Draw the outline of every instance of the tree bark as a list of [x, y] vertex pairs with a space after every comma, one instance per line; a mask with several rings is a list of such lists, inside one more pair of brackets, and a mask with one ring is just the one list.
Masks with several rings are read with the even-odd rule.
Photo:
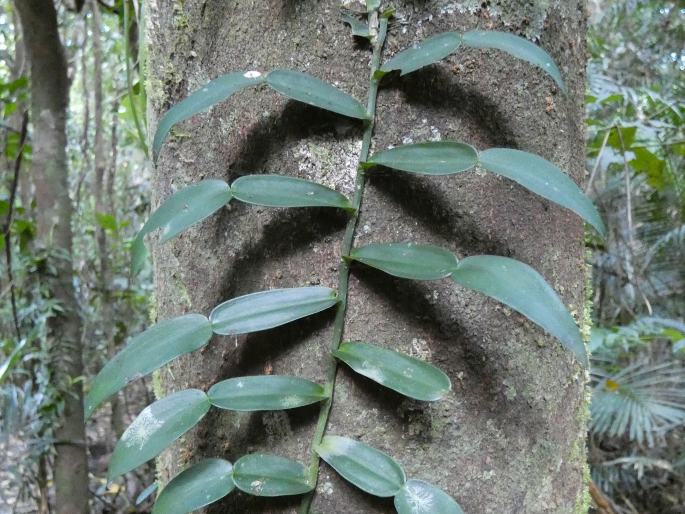
[[[430, 360], [449, 374], [454, 391], [444, 400], [430, 404], [408, 401], [340, 367], [328, 433], [355, 437], [396, 457], [410, 477], [434, 482], [457, 499], [468, 513], [573, 513], [585, 506], [586, 375], [556, 340], [498, 303], [445, 281], [420, 283], [392, 278], [360, 266], [353, 268], [344, 338], [380, 344]], [[394, 2], [398, 12], [386, 45], [385, 58], [432, 34], [446, 30], [495, 29], [526, 36], [548, 50], [559, 64], [570, 90], [565, 97], [540, 70], [499, 52], [462, 49], [443, 62], [402, 78], [391, 78], [381, 85], [374, 148], [438, 138], [464, 140], [480, 149], [502, 145], [535, 152], [564, 168], [579, 182], [584, 176], [583, 108], [585, 52], [585, 17], [583, 0], [435, 2]], [[339, 1], [250, 1], [152, 0], [147, 4], [148, 92], [151, 127], [162, 112], [213, 77], [230, 71], [287, 68], [308, 72], [365, 101], [370, 54], [367, 46], [354, 40], [339, 16]], [[458, 255], [495, 254], [517, 258], [541, 272], [579, 319], [583, 314], [585, 272], [582, 222], [574, 215], [494, 175], [473, 172], [440, 178], [376, 172], [367, 185], [355, 246], [372, 242], [420, 242], [446, 247]], [[345, 217], [327, 210], [257, 208], [236, 202], [167, 244], [153, 244], [158, 320], [192, 312], [205, 313], [225, 299], [265, 289], [318, 284], [335, 287]], [[165, 144], [154, 175], [155, 204], [182, 186], [207, 177], [231, 181], [243, 174], [261, 172], [281, 173], [317, 180], [350, 195], [359, 152], [362, 127], [350, 120], [286, 100], [267, 90], [247, 91], [184, 123]], [[275, 330], [239, 337], [215, 337], [205, 352], [180, 359], [159, 374], [157, 395], [193, 386], [204, 389], [227, 377], [268, 373], [297, 375], [323, 383], [333, 314], [328, 312]], [[249, 414], [213, 411], [184, 440], [157, 460], [163, 481], [202, 457], [219, 455], [232, 461], [251, 451], [268, 451], [307, 463], [317, 408]], [[328, 513], [393, 512], [392, 502], [367, 496], [342, 480], [323, 464], [311, 512]], [[208, 512], [292, 512], [299, 500], [265, 500], [234, 493]]]
[[72, 215], [72, 204], [69, 196], [65, 125], [67, 112], [69, 87], [66, 62], [58, 31], [56, 10], [52, 0], [16, 0], [15, 5], [20, 17], [27, 55], [30, 65], [31, 97], [31, 117], [33, 125], [33, 175], [36, 191], [38, 243], [48, 249], [48, 261], [41, 276], [60, 308], [48, 322], [53, 375], [52, 380], [60, 391], [63, 402], [63, 412], [59, 426], [55, 428], [55, 455], [53, 472], [55, 488], [55, 513], [60, 514], [84, 514], [88, 512], [88, 480], [81, 384], [82, 366], [79, 307], [76, 300], [73, 284], [71, 219]]

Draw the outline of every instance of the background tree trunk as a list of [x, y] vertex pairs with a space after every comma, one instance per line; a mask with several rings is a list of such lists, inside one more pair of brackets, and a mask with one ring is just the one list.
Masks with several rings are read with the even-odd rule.
[[[433, 481], [454, 496], [468, 513], [566, 513], [582, 511], [585, 500], [585, 374], [556, 340], [499, 304], [446, 281], [414, 283], [355, 266], [352, 276], [345, 339], [370, 341], [429, 359], [448, 373], [455, 389], [444, 401], [428, 404], [407, 400], [341, 368], [328, 433], [356, 437], [396, 457], [411, 477]], [[510, 31], [540, 43], [557, 60], [570, 89], [565, 97], [541, 71], [501, 53], [462, 49], [446, 61], [403, 78], [390, 78], [380, 91], [375, 148], [436, 138], [464, 140], [478, 147], [505, 146], [535, 152], [563, 167], [579, 182], [584, 174], [583, 106], [585, 51], [585, 16], [583, 0], [393, 2], [398, 11], [386, 45], [386, 57], [434, 33], [446, 30], [495, 29]], [[339, 1], [254, 1], [152, 0], [147, 4], [148, 94], [152, 126], [160, 113], [218, 74], [238, 70], [291, 68], [317, 75], [365, 102], [370, 52], [366, 45], [354, 41], [339, 16]], [[442, 178], [375, 173], [367, 187], [356, 243], [413, 241], [444, 246], [460, 255], [497, 254], [516, 258], [538, 269], [561, 295], [572, 312], [583, 317], [585, 272], [582, 223], [574, 215], [494, 175], [473, 172]], [[259, 290], [315, 284], [336, 287], [344, 217], [329, 210], [256, 208], [237, 202], [170, 243], [153, 246], [158, 320], [194, 311], [206, 313], [222, 300]], [[243, 174], [265, 171], [315, 179], [350, 194], [360, 147], [361, 127], [353, 121], [286, 100], [270, 91], [247, 91], [180, 126], [164, 148], [154, 178], [156, 203], [182, 186], [209, 176], [231, 181]], [[204, 353], [176, 361], [159, 375], [157, 395], [188, 387], [206, 388], [224, 378], [246, 374], [292, 374], [323, 382], [333, 312], [269, 331], [241, 337], [216, 337]], [[213, 411], [184, 441], [158, 459], [163, 481], [200, 457], [221, 456], [233, 460], [250, 451], [270, 451], [307, 463], [317, 407], [294, 411], [248, 414]], [[323, 465], [312, 512], [331, 513], [393, 512], [391, 501], [375, 499], [350, 486]], [[297, 501], [259, 500], [235, 493], [209, 512], [291, 512]]]
[[32, 162], [37, 210], [39, 246], [46, 248], [48, 262], [44, 264], [41, 277], [61, 308], [48, 322], [53, 375], [51, 379], [60, 390], [64, 409], [60, 425], [55, 430], [55, 454], [53, 472], [55, 491], [55, 513], [60, 514], [84, 514], [88, 512], [88, 475], [81, 381], [77, 380], [82, 374], [81, 322], [73, 284], [71, 217], [72, 205], [69, 195], [65, 128], [69, 88], [67, 65], [57, 26], [57, 15], [52, 0], [16, 0], [15, 5], [20, 17], [27, 55], [30, 64], [32, 133], [33, 155]]

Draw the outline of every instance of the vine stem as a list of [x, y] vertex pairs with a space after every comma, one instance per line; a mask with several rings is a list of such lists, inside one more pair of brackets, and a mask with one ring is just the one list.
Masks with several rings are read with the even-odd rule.
[[[367, 110], [369, 117], [364, 131], [358, 167], [355, 179], [355, 185], [353, 203], [354, 210], [348, 221], [341, 248], [341, 260], [339, 265], [338, 282], [339, 303], [337, 307], [330, 347], [329, 362], [325, 387], [328, 398], [322, 403], [311, 446], [311, 457], [309, 469], [309, 482], [315, 486], [318, 480], [320, 459], [315, 449], [321, 442], [325, 433], [333, 400], [338, 363], [331, 353], [341, 345], [348, 300], [348, 289], [350, 266], [348, 258], [353, 248], [354, 238], [359, 218], [366, 178], [362, 164], [368, 160], [375, 123], [376, 103], [380, 77], [375, 77], [376, 72], [380, 69], [382, 51], [387, 32], [388, 17], [381, 17], [378, 33], [373, 44], [373, 55], [371, 64], [370, 81], [368, 93]], [[303, 498], [299, 511], [300, 514], [308, 514], [313, 497], [314, 490]], [[369, 13], [369, 19], [375, 13]]]

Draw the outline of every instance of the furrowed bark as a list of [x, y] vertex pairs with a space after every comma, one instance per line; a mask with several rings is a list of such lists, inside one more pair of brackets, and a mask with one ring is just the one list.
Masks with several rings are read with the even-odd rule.
[[[573, 513], [585, 506], [585, 374], [557, 341], [496, 302], [445, 281], [418, 283], [393, 278], [353, 265], [344, 339], [372, 342], [427, 359], [448, 372], [455, 390], [444, 400], [430, 404], [408, 401], [340, 367], [328, 433], [355, 437], [394, 456], [411, 477], [434, 482], [456, 498], [467, 512]], [[386, 44], [386, 57], [442, 30], [498, 29], [526, 36], [548, 50], [560, 65], [570, 91], [565, 97], [540, 70], [498, 52], [461, 49], [442, 63], [406, 76], [385, 79], [378, 100], [374, 149], [435, 138], [464, 140], [480, 148], [507, 146], [537, 153], [568, 170], [578, 182], [583, 179], [583, 121], [585, 13], [582, 0], [511, 1], [489, 2], [393, 2], [398, 11]], [[366, 98], [370, 52], [339, 19], [339, 2], [223, 2], [154, 0], [147, 4], [148, 93], [150, 127], [162, 112], [214, 77], [229, 71], [296, 69], [329, 81], [359, 99]], [[440, 178], [374, 171], [367, 184], [355, 246], [373, 242], [418, 242], [446, 247], [459, 255], [497, 254], [516, 258], [540, 270], [580, 320], [584, 306], [583, 226], [578, 218], [507, 181], [489, 174], [469, 173]], [[219, 301], [268, 288], [316, 284], [336, 287], [345, 216], [326, 210], [256, 208], [237, 202], [165, 245], [153, 245], [158, 320], [190, 312], [208, 313]], [[363, 128], [356, 122], [293, 102], [265, 90], [249, 90], [177, 127], [162, 151], [154, 177], [155, 205], [181, 186], [205, 178], [233, 179], [254, 172], [284, 173], [323, 182], [351, 196]], [[293, 374], [324, 383], [333, 311], [282, 328], [245, 336], [216, 338], [203, 353], [177, 360], [158, 375], [157, 395], [187, 387], [207, 388], [223, 378], [251, 374]], [[294, 411], [246, 414], [212, 411], [192, 433], [158, 460], [160, 476], [165, 481], [195, 460], [213, 455], [235, 460], [251, 450], [276, 453], [307, 463], [317, 407]], [[327, 513], [393, 513], [392, 503], [360, 493], [323, 464], [311, 512]], [[292, 512], [300, 499], [266, 500], [233, 493], [208, 513]]]
[[16, 0], [15, 5], [21, 21], [27, 57], [30, 62], [32, 137], [33, 149], [32, 172], [35, 185], [38, 223], [38, 244], [47, 248], [50, 261], [40, 279], [44, 281], [61, 308], [48, 322], [53, 375], [52, 379], [61, 392], [64, 408], [62, 419], [55, 431], [55, 454], [53, 472], [55, 492], [55, 513], [60, 514], [84, 514], [88, 512], [88, 484], [86, 447], [81, 385], [82, 365], [79, 310], [73, 286], [71, 217], [72, 205], [69, 195], [65, 127], [69, 89], [66, 60], [58, 32], [56, 11], [52, 0]]

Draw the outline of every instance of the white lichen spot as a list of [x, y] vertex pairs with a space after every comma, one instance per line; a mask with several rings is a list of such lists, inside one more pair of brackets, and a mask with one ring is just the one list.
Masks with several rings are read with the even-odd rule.
[[287, 395], [289, 396], [285, 396], [281, 401], [281, 404], [282, 408], [287, 409], [293, 408], [299, 406], [301, 403], [301, 398], [295, 395]]
[[333, 484], [329, 481], [327, 481], [323, 484], [322, 489], [322, 493], [328, 496], [333, 495], [334, 491]]
[[244, 72], [244, 77], [250, 79], [259, 77], [262, 75], [261, 72], [254, 70], [252, 70], [245, 73]]
[[250, 485], [250, 489], [257, 494], [261, 493], [263, 489], [264, 484], [263, 481], [259, 480], [254, 480]]
[[376, 367], [372, 365], [367, 361], [364, 361], [360, 370], [360, 373], [372, 380], [383, 385], [385, 378], [381, 370]]
[[432, 511], [434, 500], [433, 496], [430, 491], [428, 491], [419, 485], [413, 484], [409, 484], [406, 488], [406, 500], [413, 514], [431, 513]]
[[155, 417], [150, 408], [146, 408], [140, 414], [122, 436], [122, 440], [127, 447], [137, 447], [141, 450], [150, 437], [160, 428], [163, 426], [163, 422], [159, 419]]

